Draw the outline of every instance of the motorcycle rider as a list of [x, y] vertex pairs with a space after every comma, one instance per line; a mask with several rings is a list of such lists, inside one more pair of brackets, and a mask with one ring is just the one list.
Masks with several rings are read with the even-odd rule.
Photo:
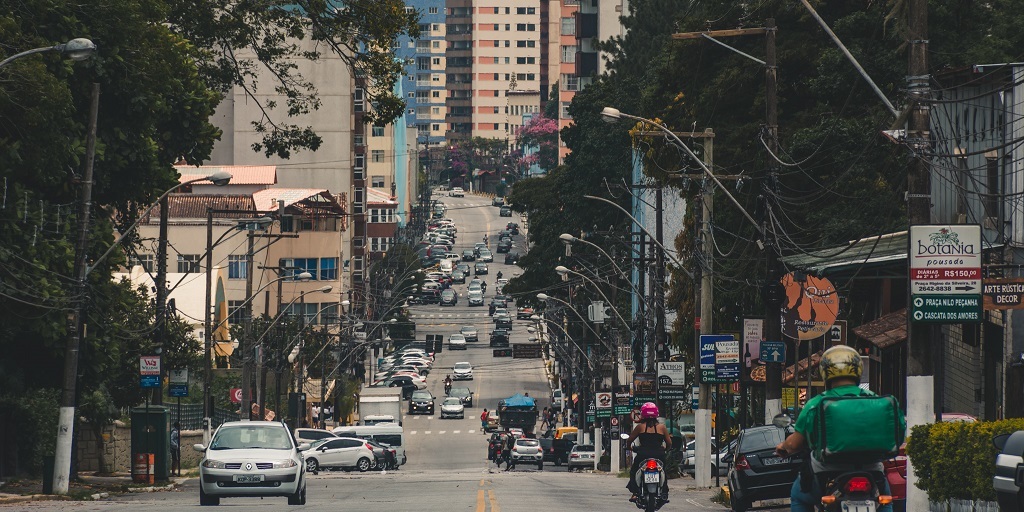
[[[850, 346], [838, 345], [825, 351], [821, 357], [820, 372], [826, 387], [825, 392], [809, 400], [800, 414], [794, 426], [795, 431], [776, 447], [776, 453], [782, 457], [811, 450], [810, 464], [802, 469], [800, 477], [794, 482], [791, 492], [791, 512], [813, 512], [823, 493], [822, 485], [817, 476], [823, 473], [837, 474], [850, 471], [867, 471], [879, 474], [876, 484], [881, 494], [890, 494], [889, 486], [884, 474], [882, 462], [870, 464], [825, 463], [817, 459], [821, 440], [818, 423], [822, 399], [826, 397], [849, 396], [875, 396], [872, 392], [859, 386], [862, 369], [861, 355]], [[877, 512], [892, 512], [891, 504], [878, 506]], [[906, 429], [905, 419], [901, 413], [898, 418], [902, 429]]]
[[[632, 494], [629, 502], [635, 502], [640, 491], [635, 479], [636, 472], [644, 461], [652, 458], [657, 459], [664, 464], [667, 450], [671, 449], [672, 443], [671, 435], [666, 427], [658, 422], [659, 411], [657, 405], [648, 401], [641, 406], [641, 419], [630, 434], [625, 443], [626, 447], [631, 447], [634, 440], [639, 439], [639, 446], [634, 450], [634, 457], [627, 481], [627, 488]], [[661, 500], [665, 503], [669, 503], [667, 479], [663, 483]]]
[[452, 385], [452, 379], [450, 375], [451, 374], [447, 375], [444, 381], [444, 386], [445, 392], [446, 394], [450, 393]]
[[502, 273], [501, 271], [498, 271], [496, 275], [496, 277], [499, 281], [501, 279], [503, 274]]

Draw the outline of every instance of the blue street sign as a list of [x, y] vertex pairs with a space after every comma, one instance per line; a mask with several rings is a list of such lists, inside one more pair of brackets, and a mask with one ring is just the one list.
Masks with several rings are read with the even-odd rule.
[[170, 383], [168, 390], [168, 395], [171, 397], [189, 397], [188, 389], [188, 385], [184, 384]]
[[760, 348], [760, 354], [759, 358], [762, 363], [784, 363], [786, 359], [786, 346], [785, 342], [779, 341], [761, 341]]
[[140, 388], [160, 388], [160, 375], [141, 375], [140, 378]]
[[717, 362], [720, 341], [726, 343], [735, 341], [734, 335], [700, 335], [700, 364], [699, 373], [701, 381], [705, 383], [719, 383], [737, 379], [739, 374], [739, 363], [722, 365]]

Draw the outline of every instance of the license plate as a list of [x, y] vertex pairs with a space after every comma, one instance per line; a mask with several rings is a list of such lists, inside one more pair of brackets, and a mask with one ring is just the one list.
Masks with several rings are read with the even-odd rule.
[[789, 458], [775, 457], [766, 457], [760, 459], [763, 465], [767, 466], [771, 465], [775, 465], [784, 463], [789, 462]]
[[236, 483], [256, 483], [263, 482], [266, 476], [262, 474], [247, 474], [245, 475], [234, 475], [232, 480]]
[[644, 472], [644, 483], [660, 483], [660, 474], [657, 472]]
[[876, 512], [876, 504], [871, 501], [844, 501], [841, 505], [842, 512]]

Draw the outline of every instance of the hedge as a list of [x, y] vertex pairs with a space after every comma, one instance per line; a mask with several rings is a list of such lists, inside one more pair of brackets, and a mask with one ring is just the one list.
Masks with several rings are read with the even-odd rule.
[[921, 425], [913, 428], [907, 441], [906, 452], [912, 463], [918, 479], [917, 487], [927, 491], [930, 501], [945, 502], [951, 499], [994, 501], [996, 497], [993, 489], [994, 463], [997, 452], [992, 441], [995, 436], [1024, 429], [1024, 418], [997, 421], [968, 423], [960, 422], [949, 422]]

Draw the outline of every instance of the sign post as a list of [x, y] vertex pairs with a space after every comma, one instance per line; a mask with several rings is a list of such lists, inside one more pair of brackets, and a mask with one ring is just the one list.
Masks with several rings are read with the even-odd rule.
[[916, 225], [910, 227], [910, 257], [911, 317], [912, 322], [945, 323], [975, 323], [981, 321], [982, 305], [981, 262], [982, 254], [981, 227], [977, 225]]

